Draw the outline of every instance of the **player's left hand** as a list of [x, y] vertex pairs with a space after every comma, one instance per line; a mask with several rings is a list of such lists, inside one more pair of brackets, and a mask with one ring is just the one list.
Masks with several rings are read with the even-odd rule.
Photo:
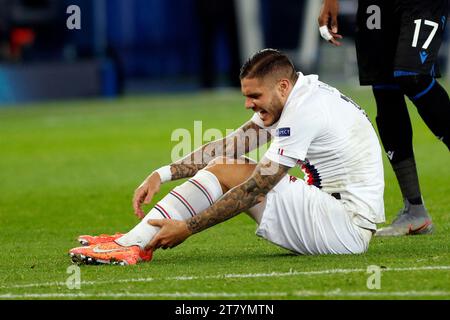
[[186, 240], [192, 233], [188, 228], [186, 222], [184, 221], [165, 219], [154, 219], [147, 221], [150, 225], [161, 228], [159, 232], [157, 233], [146, 247], [147, 251], [149, 249], [155, 250], [159, 248], [166, 249], [175, 247]]

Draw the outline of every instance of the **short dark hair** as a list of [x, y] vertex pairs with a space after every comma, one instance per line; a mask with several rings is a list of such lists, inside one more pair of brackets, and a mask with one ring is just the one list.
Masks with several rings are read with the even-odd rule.
[[245, 62], [240, 71], [240, 79], [249, 78], [263, 78], [270, 74], [281, 73], [285, 75], [294, 82], [295, 82], [297, 78], [297, 74], [294, 65], [287, 55], [275, 49], [268, 48], [261, 50], [255, 54]]

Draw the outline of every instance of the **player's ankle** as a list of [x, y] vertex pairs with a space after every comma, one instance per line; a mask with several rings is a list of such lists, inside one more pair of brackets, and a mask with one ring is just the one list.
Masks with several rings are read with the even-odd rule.
[[410, 198], [407, 199], [410, 205], [423, 205], [423, 201], [421, 196], [418, 197]]

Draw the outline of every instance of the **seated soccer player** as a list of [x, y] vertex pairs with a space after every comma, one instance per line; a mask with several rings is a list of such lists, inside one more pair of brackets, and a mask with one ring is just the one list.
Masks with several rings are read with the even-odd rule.
[[[384, 222], [384, 207], [383, 202], [384, 178], [380, 146], [375, 132], [364, 111], [336, 89], [319, 81], [316, 75], [307, 76], [296, 72], [290, 58], [276, 50], [266, 49], [257, 53], [244, 64], [240, 73], [242, 93], [245, 97], [245, 108], [254, 111], [252, 119], [225, 139], [207, 144], [181, 160], [153, 172], [135, 192], [134, 209], [142, 221], [128, 233], [97, 237], [83, 236], [79, 238], [85, 246], [69, 250], [72, 260], [79, 263], [106, 263], [131, 264], [151, 260], [154, 249], [174, 247], [192, 235], [244, 212], [250, 213], [258, 225], [256, 234], [279, 246], [300, 254], [358, 254], [366, 251], [377, 224]], [[140, 205], [150, 202], [162, 182], [190, 177], [190, 179], [174, 189], [155, 205], [145, 217]], [[256, 163], [244, 157], [244, 154], [266, 143], [271, 138], [272, 144], [260, 162]], [[288, 170], [299, 165], [305, 173], [305, 180], [300, 180], [288, 175]]]

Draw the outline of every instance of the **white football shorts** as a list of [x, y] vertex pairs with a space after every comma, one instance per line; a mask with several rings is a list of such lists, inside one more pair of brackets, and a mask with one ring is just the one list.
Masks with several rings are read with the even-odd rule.
[[256, 234], [279, 246], [297, 253], [306, 255], [327, 254], [357, 254], [366, 252], [372, 235], [372, 231], [358, 226], [354, 223], [354, 215], [346, 211], [341, 201], [313, 186], [308, 185], [302, 180], [286, 175], [267, 195], [265, 201], [250, 209], [252, 216], [260, 217], [260, 222]]

